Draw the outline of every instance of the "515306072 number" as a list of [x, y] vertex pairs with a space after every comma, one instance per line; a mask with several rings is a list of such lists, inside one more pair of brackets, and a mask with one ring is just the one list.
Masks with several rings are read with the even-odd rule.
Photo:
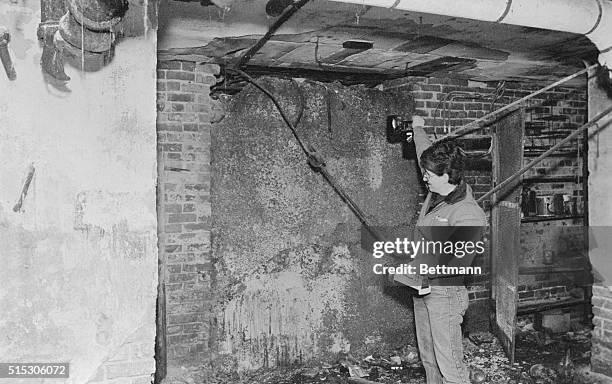
[[0, 378], [69, 378], [69, 363], [0, 363]]

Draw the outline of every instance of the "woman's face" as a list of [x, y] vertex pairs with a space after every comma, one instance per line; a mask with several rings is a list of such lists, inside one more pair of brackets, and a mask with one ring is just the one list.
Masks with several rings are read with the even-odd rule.
[[423, 180], [429, 190], [429, 191], [440, 194], [444, 194], [451, 186], [449, 182], [448, 183], [449, 176], [446, 172], [441, 176], [439, 176], [433, 172], [423, 168], [422, 172], [423, 176]]

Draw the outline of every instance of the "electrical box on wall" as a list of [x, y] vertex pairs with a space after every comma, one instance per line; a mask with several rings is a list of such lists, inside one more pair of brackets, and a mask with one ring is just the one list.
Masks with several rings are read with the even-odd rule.
[[398, 143], [405, 142], [411, 140], [407, 140], [410, 136], [412, 132], [412, 117], [409, 117], [397, 115], [388, 115], [387, 118], [386, 133], [387, 141], [390, 143]]

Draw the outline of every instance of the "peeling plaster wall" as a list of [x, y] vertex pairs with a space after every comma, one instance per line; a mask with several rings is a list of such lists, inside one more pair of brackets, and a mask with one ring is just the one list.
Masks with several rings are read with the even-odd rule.
[[[360, 222], [330, 186], [307, 165], [305, 156], [269, 99], [249, 85], [239, 94], [225, 101], [226, 118], [212, 127], [212, 182], [211, 186], [213, 257], [217, 271], [216, 291], [217, 334], [219, 355], [228, 355], [239, 370], [302, 363], [343, 351], [357, 354], [382, 350], [415, 343], [411, 300], [406, 288], [385, 288], [381, 277], [370, 272], [376, 259], [360, 248]], [[416, 219], [421, 190], [414, 158], [403, 159], [401, 145], [387, 143], [385, 135], [386, 115], [393, 113], [411, 115], [413, 104], [411, 97], [357, 87], [349, 88], [340, 85], [303, 82], [299, 85], [304, 101], [304, 114], [297, 128], [304, 141], [315, 146], [326, 159], [328, 171], [374, 222], [390, 226], [409, 225]], [[267, 78], [259, 82], [276, 94], [291, 121], [295, 120], [301, 108], [297, 82]]]
[[[83, 73], [73, 68], [66, 68], [71, 80], [64, 91], [44, 82], [39, 63], [42, 50], [35, 36], [40, 16], [39, 2], [18, 1], [0, 3], [0, 25], [6, 25], [12, 33], [10, 48], [18, 78], [10, 83], [0, 71], [0, 264], [0, 306], [4, 309], [0, 321], [0, 362], [67, 362], [71, 363], [69, 383], [103, 382], [126, 377], [122, 383], [148, 383], [155, 369], [154, 354], [157, 253], [155, 190], [156, 170], [155, 95], [156, 32], [148, 30], [147, 37], [124, 39], [117, 45], [115, 58], [106, 68], [94, 73]], [[31, 163], [36, 170], [20, 213], [13, 211]], [[28, 383], [43, 382], [29, 378]]]

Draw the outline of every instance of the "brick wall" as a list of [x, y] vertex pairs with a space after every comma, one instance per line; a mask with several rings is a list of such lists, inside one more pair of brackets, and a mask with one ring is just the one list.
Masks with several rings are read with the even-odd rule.
[[161, 259], [165, 266], [167, 341], [168, 365], [202, 361], [210, 356], [211, 341], [210, 314], [211, 286], [214, 276], [210, 255], [210, 216], [211, 212], [210, 197], [210, 126], [216, 112], [214, 102], [210, 97], [210, 86], [217, 82], [215, 75], [219, 75], [219, 67], [215, 65], [176, 61], [159, 61], [158, 66], [157, 121], [159, 158], [160, 228], [160, 245]]
[[[161, 61], [158, 65], [158, 141], [161, 165], [160, 172], [161, 215], [160, 224], [160, 242], [165, 271], [167, 302], [167, 341], [169, 364], [201, 361], [209, 358], [215, 341], [210, 308], [215, 277], [210, 252], [210, 125], [218, 113], [219, 107], [209, 96], [210, 86], [216, 83], [219, 67], [212, 65], [173, 61]], [[415, 115], [421, 116], [429, 133], [442, 136], [499, 107], [538, 89], [544, 85], [507, 83], [503, 95], [494, 97], [498, 84], [446, 78], [408, 78], [386, 84], [386, 88], [410, 87], [415, 101]], [[543, 128], [562, 132], [575, 128], [585, 121], [586, 106], [584, 89], [560, 88], [542, 95], [527, 104], [526, 121], [527, 134], [539, 137]], [[545, 292], [547, 297], [567, 295], [567, 282], [547, 280], [550, 276], [536, 275], [533, 281], [521, 282], [521, 299], [532, 298], [530, 292]], [[566, 158], [559, 164], [553, 164], [553, 159], [531, 171], [535, 175], [563, 174], [576, 174], [581, 172], [581, 163]], [[491, 171], [485, 168], [468, 170], [466, 177], [478, 198], [491, 188]], [[563, 225], [567, 222], [525, 224], [536, 228], [523, 231], [524, 242], [555, 242], [547, 227]], [[472, 280], [469, 299], [475, 301], [491, 297], [489, 275]], [[551, 190], [580, 194], [582, 190], [569, 182], [550, 185]], [[554, 138], [532, 140], [527, 136], [525, 145], [545, 147], [553, 144]], [[476, 261], [486, 268], [488, 263], [486, 256]], [[548, 193], [547, 186], [539, 186], [539, 193]]]
[[592, 357], [591, 362], [593, 370], [607, 375], [612, 377], [612, 365], [609, 363], [612, 362], [612, 288], [594, 284], [592, 300], [594, 317], [592, 322], [595, 326], [592, 336]]
[[[415, 101], [415, 115], [422, 117], [425, 128], [432, 138], [436, 135], [441, 137], [468, 123], [547, 85], [530, 83], [506, 82], [502, 93], [497, 82], [482, 82], [451, 78], [433, 78], [415, 77], [391, 81], [384, 86], [388, 89], [410, 87]], [[525, 104], [525, 165], [534, 159], [537, 154], [548, 148], [586, 121], [586, 83], [584, 87], [559, 87], [535, 97]], [[564, 280], [557, 274], [541, 274], [521, 277], [519, 289], [522, 300], [568, 296], [573, 282]], [[522, 224], [521, 239], [524, 254], [532, 244], [552, 248], [559, 239], [558, 226], [582, 225], [582, 220], [565, 220]], [[575, 157], [550, 157], [528, 172], [525, 176], [573, 176], [582, 174], [582, 162]], [[565, 193], [576, 196], [578, 200], [578, 207], [582, 206], [582, 185], [572, 182], [534, 184], [533, 188], [538, 195]], [[477, 199], [491, 189], [491, 170], [481, 166], [466, 172], [466, 180], [472, 187]], [[474, 279], [470, 285], [470, 301], [490, 298], [490, 277], [486, 275]], [[564, 153], [577, 150], [578, 141], [574, 140], [560, 151]], [[488, 269], [488, 254], [474, 262]], [[475, 137], [489, 134], [485, 129], [474, 133]], [[541, 265], [542, 257], [534, 261]], [[483, 206], [488, 207], [490, 202], [484, 201]]]

